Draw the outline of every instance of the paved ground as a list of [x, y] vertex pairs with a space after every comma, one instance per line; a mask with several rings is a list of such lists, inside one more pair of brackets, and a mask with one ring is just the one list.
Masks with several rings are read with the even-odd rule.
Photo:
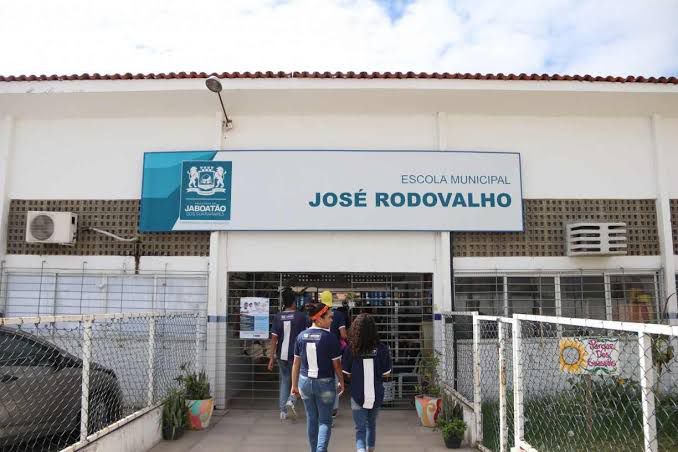
[[[231, 452], [304, 452], [309, 451], [306, 438], [305, 421], [303, 417], [294, 423], [287, 421], [283, 423], [279, 420], [277, 411], [232, 410], [224, 415], [213, 417], [211, 426], [207, 431], [195, 432], [187, 432], [180, 440], [171, 442], [164, 441], [151, 450], [155, 452], [206, 451]], [[412, 410], [384, 411], [379, 415], [377, 434], [377, 451], [392, 452], [438, 452], [447, 451], [439, 432], [419, 426], [416, 411]], [[347, 409], [343, 409], [335, 421], [330, 444], [330, 452], [346, 452], [355, 451], [353, 422]], [[456, 449], [462, 451], [469, 451], [474, 449]]]

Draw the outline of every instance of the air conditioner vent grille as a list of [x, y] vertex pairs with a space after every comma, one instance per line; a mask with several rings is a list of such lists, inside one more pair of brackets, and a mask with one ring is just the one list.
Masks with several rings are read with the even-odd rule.
[[574, 223], [566, 225], [566, 247], [568, 256], [589, 256], [612, 255], [623, 255], [627, 254], [627, 231], [625, 223]]
[[54, 221], [50, 216], [46, 215], [38, 215], [32, 219], [30, 223], [30, 232], [36, 239], [41, 240], [48, 240], [54, 233]]

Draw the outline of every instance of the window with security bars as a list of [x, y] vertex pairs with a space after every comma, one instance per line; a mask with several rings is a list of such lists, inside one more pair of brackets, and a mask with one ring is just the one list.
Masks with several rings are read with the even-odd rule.
[[[455, 277], [455, 311], [476, 311], [483, 315], [510, 315], [514, 313], [544, 315], [556, 315], [554, 277], [526, 276], [505, 277], [501, 276], [494, 276], [490, 277]], [[506, 284], [506, 294], [503, 288]]]
[[455, 277], [454, 311], [476, 311], [483, 315], [499, 315], [510, 316], [514, 313], [551, 316], [560, 315], [564, 317], [641, 322], [656, 322], [660, 308], [659, 304], [657, 272], [641, 274], [632, 273], [624, 274], [601, 274], [590, 273], [584, 274], [524, 275], [462, 276]]
[[54, 315], [70, 315], [123, 312], [150, 312], [207, 311], [208, 281], [207, 274], [203, 272], [141, 272], [137, 274], [108, 269], [79, 271], [70, 269], [42, 268], [6, 268], [0, 270], [0, 316], [8, 317]]
[[483, 315], [499, 315], [503, 314], [503, 304], [504, 278], [500, 276], [495, 277], [459, 277], [455, 278], [455, 291], [454, 308], [458, 311], [476, 311]]
[[656, 307], [657, 303], [655, 279], [652, 275], [619, 275], [621, 276], [610, 276], [610, 287], [613, 319], [617, 320], [635, 322], [654, 322], [657, 318], [657, 311]]
[[555, 286], [553, 277], [536, 277], [532, 276], [524, 277], [507, 277], [508, 297], [508, 314], [511, 315], [515, 313], [520, 314], [545, 315], [551, 316], [556, 315], [555, 296]]
[[606, 320], [605, 287], [604, 276], [599, 276], [561, 276], [560, 281], [562, 305], [561, 311], [563, 317], [585, 318]]

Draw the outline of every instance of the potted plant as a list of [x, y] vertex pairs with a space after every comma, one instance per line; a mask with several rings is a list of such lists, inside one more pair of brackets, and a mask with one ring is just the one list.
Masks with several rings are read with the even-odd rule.
[[437, 420], [437, 427], [441, 432], [445, 444], [447, 448], [459, 448], [464, 437], [467, 426], [463, 420], [463, 408], [457, 401], [446, 394], [443, 394], [443, 410]]
[[186, 423], [186, 408], [184, 394], [180, 390], [173, 388], [168, 393], [164, 400], [161, 418], [162, 439], [167, 440], [175, 440], [179, 438], [183, 435]]
[[208, 427], [213, 411], [214, 404], [210, 392], [210, 387], [207, 375], [204, 371], [197, 372], [191, 372], [187, 371], [187, 367], [184, 363], [180, 368], [183, 374], [176, 378], [184, 387], [184, 395], [187, 408], [187, 424], [189, 429], [196, 430], [201, 430]]
[[463, 420], [459, 418], [454, 418], [448, 419], [444, 417], [440, 417], [438, 420], [438, 427], [440, 430], [445, 444], [448, 449], [455, 449], [460, 447], [466, 430], [467, 426]]
[[438, 372], [439, 360], [437, 356], [433, 355], [431, 356], [422, 358], [418, 364], [417, 374], [418, 374], [420, 385], [416, 388], [418, 393], [415, 397], [415, 405], [420, 421], [423, 426], [432, 428], [436, 426], [436, 422], [442, 408], [441, 390], [438, 384]]

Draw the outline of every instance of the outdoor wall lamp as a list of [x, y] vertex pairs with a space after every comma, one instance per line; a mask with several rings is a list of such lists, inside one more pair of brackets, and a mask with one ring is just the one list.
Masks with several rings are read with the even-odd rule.
[[218, 77], [214, 76], [210, 76], [205, 80], [205, 84], [208, 89], [218, 95], [224, 116], [225, 121], [224, 123], [224, 127], [226, 130], [231, 129], [233, 125], [226, 112], [223, 101], [221, 96], [222, 86]]

